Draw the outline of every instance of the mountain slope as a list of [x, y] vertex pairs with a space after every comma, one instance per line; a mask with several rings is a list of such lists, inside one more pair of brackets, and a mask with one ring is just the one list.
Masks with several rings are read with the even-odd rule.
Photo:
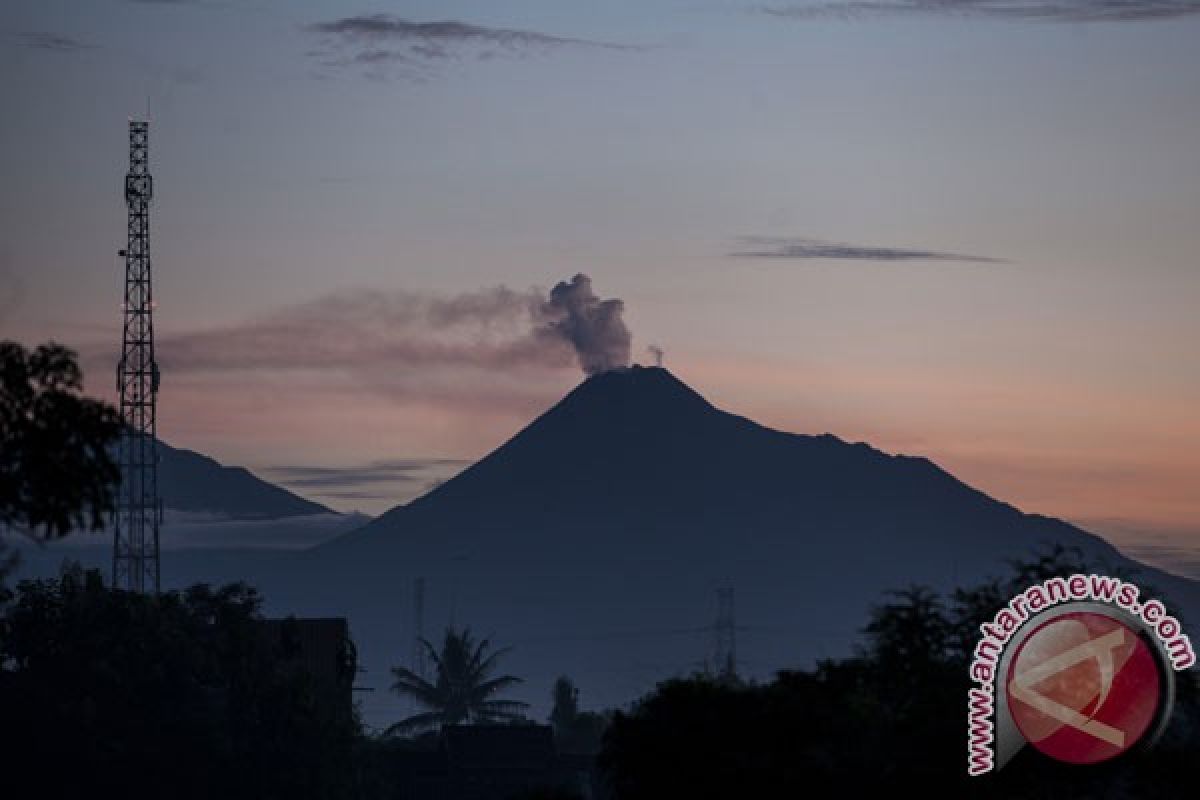
[[761, 675], [817, 657], [845, 654], [885, 590], [920, 583], [947, 589], [1006, 572], [1006, 562], [1056, 542], [1080, 548], [1092, 562], [1138, 571], [1138, 580], [1168, 598], [1188, 621], [1200, 620], [1198, 584], [1131, 562], [1099, 538], [1059, 520], [1023, 513], [962, 483], [926, 459], [886, 454], [830, 435], [808, 436], [775, 431], [715, 408], [664, 369], [634, 367], [593, 376], [495, 452], [429, 494], [301, 557], [310, 571], [303, 587], [283, 599], [350, 615], [368, 668], [381, 671], [409, 650], [407, 617], [414, 578], [426, 579], [426, 632], [457, 619], [516, 647], [510, 668], [538, 687], [529, 699], [536, 701], [556, 674], [570, 673], [597, 702], [622, 703], [664, 677], [700, 668], [712, 650], [715, 589], [728, 585], [736, 589], [740, 659], [749, 673]]
[[[552, 526], [545, 544], [565, 540], [574, 548], [589, 546], [570, 531], [601, 526], [615, 532], [643, 529], [635, 542], [606, 537], [600, 549], [611, 556], [626, 546], [642, 552], [683, 545], [694, 552], [746, 552], [748, 548], [786, 543], [818, 545], [833, 532], [853, 532], [860, 541], [882, 540], [918, 548], [930, 543], [969, 555], [979, 548], [1001, 550], [1066, 540], [1109, 559], [1117, 554], [1100, 539], [1056, 520], [1025, 514], [966, 485], [924, 458], [887, 455], [865, 444], [849, 444], [831, 435], [809, 436], [776, 431], [719, 410], [664, 369], [635, 367], [592, 377], [503, 446], [446, 484], [409, 504], [391, 510], [366, 527], [324, 546], [325, 553], [366, 549], [376, 553], [414, 548], [458, 556], [475, 550], [503, 560], [529, 558], [528, 550], [520, 545], [540, 538], [539, 527]], [[478, 531], [503, 527], [517, 521], [522, 532], [510, 541], [482, 535]], [[425, 524], [437, 528], [439, 536], [422, 533]], [[447, 530], [458, 527], [464, 532], [446, 537]]]
[[159, 487], [165, 509], [176, 511], [213, 513], [237, 519], [263, 519], [334, 513], [329, 507], [308, 500], [280, 487], [260, 479], [244, 468], [225, 466], [206, 456], [192, 451], [172, 447], [159, 440], [157, 444], [159, 459]]

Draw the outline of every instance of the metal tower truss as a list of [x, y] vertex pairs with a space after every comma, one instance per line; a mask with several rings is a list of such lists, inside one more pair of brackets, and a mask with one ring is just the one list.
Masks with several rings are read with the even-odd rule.
[[157, 593], [160, 588], [159, 533], [163, 515], [157, 485], [156, 400], [159, 383], [159, 373], [154, 354], [152, 285], [149, 246], [149, 207], [153, 192], [152, 178], [148, 170], [148, 122], [129, 120], [130, 165], [125, 182], [125, 197], [128, 209], [127, 246], [119, 254], [125, 257], [125, 278], [122, 351], [117, 370], [117, 383], [123, 427], [119, 442], [118, 457], [122, 478], [118, 494], [114, 524], [113, 587], [132, 591]]

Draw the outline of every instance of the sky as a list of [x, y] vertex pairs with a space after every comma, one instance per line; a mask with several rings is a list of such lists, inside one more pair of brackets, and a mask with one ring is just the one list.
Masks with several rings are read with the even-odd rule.
[[82, 352], [90, 391], [110, 398], [120, 324], [127, 118], [149, 115], [155, 195], [151, 221], [162, 382], [159, 432], [168, 442], [251, 468], [341, 509], [377, 513], [426, 489], [509, 438], [583, 377], [565, 350], [535, 348], [538, 298], [582, 272], [600, 299], [620, 298], [635, 360], [653, 362], [648, 346], [662, 347], [665, 365], [718, 406], [792, 432], [831, 433], [889, 451], [928, 456], [966, 482], [1023, 509], [1067, 518], [1122, 542], [1200, 549], [1200, 364], [1194, 357], [1200, 309], [1200, 4], [1194, 0], [907, 0], [895, 3], [624, 2], [327, 2], [315, 0], [9, 0], [0, 13], [0, 336], [32, 343], [54, 338]]

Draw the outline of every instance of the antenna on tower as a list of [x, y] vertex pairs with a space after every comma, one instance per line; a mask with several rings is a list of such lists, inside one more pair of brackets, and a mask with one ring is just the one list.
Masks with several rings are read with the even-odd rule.
[[734, 681], [737, 677], [736, 646], [736, 629], [734, 605], [734, 589], [730, 587], [717, 588], [717, 616], [714, 628], [715, 634], [715, 651], [714, 666], [717, 671], [718, 678], [724, 681]]
[[125, 260], [122, 351], [116, 374], [120, 414], [123, 423], [118, 446], [118, 458], [121, 474], [114, 519], [113, 587], [132, 591], [157, 593], [160, 589], [159, 532], [162, 519], [162, 507], [157, 481], [156, 401], [160, 377], [154, 353], [152, 284], [149, 248], [149, 207], [153, 192], [152, 178], [148, 169], [148, 121], [129, 120], [129, 165], [124, 192], [128, 211], [126, 248], [118, 252]]

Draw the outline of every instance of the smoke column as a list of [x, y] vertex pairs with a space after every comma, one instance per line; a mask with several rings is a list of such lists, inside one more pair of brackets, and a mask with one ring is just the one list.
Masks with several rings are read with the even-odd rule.
[[631, 359], [631, 335], [623, 320], [624, 303], [619, 299], [600, 300], [593, 291], [590, 277], [578, 273], [570, 282], [560, 282], [551, 291], [548, 299], [540, 311], [549, 319], [537, 332], [541, 336], [564, 339], [573, 346], [581, 368], [589, 376], [615, 368], [628, 366]]

